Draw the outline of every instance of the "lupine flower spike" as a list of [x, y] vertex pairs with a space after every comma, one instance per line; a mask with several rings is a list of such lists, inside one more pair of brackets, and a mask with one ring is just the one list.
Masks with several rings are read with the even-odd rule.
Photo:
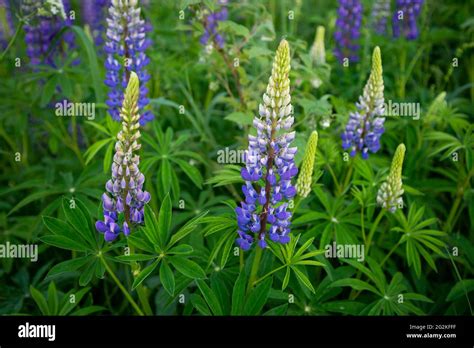
[[393, 16], [393, 36], [396, 38], [402, 36], [409, 40], [415, 40], [419, 34], [417, 26], [417, 19], [420, 13], [423, 4], [423, 0], [396, 0], [395, 10]]
[[107, 68], [105, 83], [109, 88], [108, 98], [106, 102], [109, 108], [109, 112], [113, 119], [120, 122], [120, 108], [122, 104], [123, 91], [127, 85], [131, 70], [136, 72], [141, 83], [138, 104], [140, 115], [140, 123], [142, 126], [153, 119], [153, 114], [146, 108], [149, 103], [148, 94], [146, 83], [151, 77], [146, 70], [146, 66], [151, 62], [144, 52], [152, 42], [146, 38], [146, 33], [151, 29], [140, 16], [141, 11], [137, 4], [137, 0], [112, 0], [107, 21], [106, 43], [104, 47], [107, 57], [105, 63], [106, 70]]
[[336, 41], [335, 55], [342, 64], [346, 58], [351, 62], [357, 62], [359, 59], [358, 53], [359, 47], [358, 41], [360, 37], [360, 30], [363, 10], [360, 0], [339, 0], [338, 17], [336, 21], [335, 41]]
[[313, 131], [308, 140], [305, 151], [304, 157], [302, 163], [301, 170], [299, 174], [296, 186], [297, 192], [299, 196], [303, 198], [307, 197], [311, 190], [312, 179], [316, 152], [318, 140], [318, 135], [317, 131]]
[[32, 16], [24, 26], [25, 34], [25, 41], [27, 45], [26, 52], [32, 65], [45, 64], [55, 67], [54, 57], [58, 55], [59, 50], [63, 57], [75, 46], [74, 39], [74, 34], [70, 32], [65, 33], [62, 37], [62, 42], [51, 51], [51, 45], [55, 36], [65, 27], [73, 25], [71, 21], [66, 14], [69, 13], [70, 5], [68, 0], [59, 1], [33, 0], [24, 0], [21, 4], [22, 12], [27, 16]]
[[377, 194], [377, 204], [393, 213], [399, 208], [403, 207], [403, 200], [402, 196], [404, 192], [402, 184], [402, 170], [404, 157], [406, 148], [404, 144], [400, 144], [397, 148], [391, 164], [391, 169], [386, 181], [381, 186]]
[[106, 192], [102, 196], [104, 215], [104, 221], [97, 221], [96, 228], [99, 232], [104, 233], [105, 240], [110, 242], [116, 239], [121, 231], [128, 236], [132, 224], [142, 224], [144, 220], [144, 205], [150, 201], [151, 195], [146, 191], [142, 191], [145, 178], [139, 169], [139, 157], [136, 153], [142, 146], [137, 142], [140, 137], [138, 104], [139, 96], [139, 80], [135, 72], [131, 72], [129, 82], [125, 92], [123, 106], [121, 110], [122, 130], [118, 133], [112, 167], [112, 179], [106, 183]]
[[322, 26], [318, 26], [317, 28], [314, 42], [311, 48], [310, 55], [313, 62], [315, 66], [320, 66], [325, 64], [326, 62], [325, 43], [324, 45], [325, 28]]
[[200, 43], [204, 46], [208, 45], [209, 41], [216, 44], [221, 50], [224, 46], [225, 40], [221, 33], [219, 33], [217, 29], [220, 21], [225, 21], [228, 16], [228, 11], [226, 5], [228, 0], [219, 0], [218, 3], [219, 5], [223, 5], [218, 11], [207, 14], [204, 19], [204, 32], [200, 39]]
[[376, 33], [381, 35], [385, 34], [387, 27], [387, 21], [390, 14], [390, 0], [376, 0], [373, 4], [371, 15], [372, 25]]
[[244, 250], [248, 250], [254, 241], [254, 235], [258, 242], [259, 247], [263, 248], [267, 246], [267, 238], [283, 244], [289, 242], [291, 212], [287, 211], [288, 203], [284, 200], [294, 197], [296, 190], [291, 181], [298, 171], [293, 159], [298, 148], [289, 146], [295, 137], [295, 132], [288, 132], [294, 121], [291, 102], [289, 73], [290, 69], [290, 57], [289, 46], [287, 40], [282, 40], [277, 50], [271, 74], [266, 91], [263, 95], [263, 103], [259, 107], [259, 115], [254, 118], [253, 124], [256, 129], [256, 136], [248, 135], [249, 145], [246, 158], [246, 165], [241, 172], [242, 178], [246, 181], [242, 188], [246, 200], [236, 210], [238, 225], [238, 233], [237, 244]]
[[384, 119], [383, 115], [385, 111], [384, 104], [384, 86], [383, 81], [381, 56], [379, 47], [376, 47], [373, 52], [372, 61], [372, 69], [368, 81], [364, 88], [363, 95], [359, 97], [359, 102], [356, 104], [357, 110], [349, 114], [349, 120], [344, 131], [341, 135], [342, 141], [342, 146], [344, 150], [350, 150], [350, 156], [354, 157], [357, 152], [361, 152], [362, 158], [367, 159], [370, 152], [374, 153], [378, 151], [380, 147], [380, 138], [384, 131]]

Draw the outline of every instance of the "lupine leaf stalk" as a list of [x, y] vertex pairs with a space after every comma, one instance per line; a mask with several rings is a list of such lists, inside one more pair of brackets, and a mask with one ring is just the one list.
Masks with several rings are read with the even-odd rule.
[[403, 206], [403, 200], [402, 196], [404, 192], [402, 181], [402, 172], [404, 157], [406, 149], [404, 144], [400, 144], [397, 148], [392, 161], [390, 172], [385, 182], [381, 186], [377, 195], [377, 204], [393, 213], [399, 208]]
[[350, 156], [353, 157], [360, 151], [363, 159], [367, 159], [369, 155], [369, 151], [373, 153], [377, 152], [380, 147], [380, 138], [384, 131], [384, 123], [385, 119], [383, 116], [385, 111], [384, 102], [384, 86], [382, 72], [382, 67], [381, 54], [378, 45], [373, 51], [371, 72], [368, 80], [364, 88], [363, 95], [359, 97], [359, 102], [356, 104], [357, 110], [349, 114], [349, 120], [344, 131], [341, 135], [342, 141], [342, 146], [344, 150], [350, 150]]
[[295, 137], [295, 131], [289, 132], [294, 120], [291, 102], [289, 73], [290, 69], [290, 57], [289, 46], [287, 40], [282, 40], [277, 50], [273, 64], [272, 73], [266, 91], [263, 95], [263, 102], [259, 107], [259, 115], [255, 117], [253, 123], [257, 134], [248, 136], [249, 143], [246, 159], [246, 165], [241, 172], [242, 178], [246, 181], [242, 188], [246, 200], [236, 210], [238, 225], [238, 233], [237, 244], [244, 250], [248, 250], [254, 242], [253, 233], [256, 237], [259, 247], [263, 249], [267, 246], [267, 236], [273, 241], [285, 244], [289, 242], [291, 212], [287, 211], [288, 203], [283, 200], [293, 198], [297, 191], [291, 182], [298, 170], [294, 163], [294, 158], [297, 148], [289, 146]]
[[105, 185], [106, 191], [102, 196], [104, 215], [104, 221], [97, 221], [96, 228], [99, 232], [104, 233], [105, 240], [110, 242], [116, 239], [121, 231], [129, 236], [131, 226], [144, 223], [144, 205], [150, 201], [151, 195], [146, 191], [142, 191], [145, 178], [139, 169], [139, 156], [135, 153], [142, 147], [138, 142], [140, 137], [139, 124], [140, 115], [138, 106], [139, 92], [139, 80], [136, 72], [131, 72], [129, 82], [125, 91], [123, 105], [121, 110], [122, 130], [118, 133], [112, 167], [112, 178]]
[[303, 198], [307, 197], [311, 190], [312, 179], [313, 175], [314, 165], [318, 140], [318, 135], [317, 131], [313, 131], [308, 140], [305, 151], [304, 157], [302, 163], [301, 170], [298, 177], [296, 187], [298, 195]]

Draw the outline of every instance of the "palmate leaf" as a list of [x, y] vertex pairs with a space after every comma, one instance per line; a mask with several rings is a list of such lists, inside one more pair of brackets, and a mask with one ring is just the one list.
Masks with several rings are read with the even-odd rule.
[[432, 218], [423, 220], [424, 212], [424, 207], [418, 209], [414, 203], [410, 208], [407, 218], [400, 210], [395, 215], [402, 227], [391, 228], [392, 230], [403, 233], [399, 243], [406, 243], [406, 254], [408, 265], [413, 267], [417, 276], [420, 277], [422, 268], [421, 259], [424, 259], [432, 269], [437, 270], [436, 265], [430, 253], [433, 252], [442, 257], [446, 257], [441, 250], [447, 244], [441, 239], [447, 235], [445, 232], [431, 229], [424, 229], [427, 227], [436, 224], [437, 218]]

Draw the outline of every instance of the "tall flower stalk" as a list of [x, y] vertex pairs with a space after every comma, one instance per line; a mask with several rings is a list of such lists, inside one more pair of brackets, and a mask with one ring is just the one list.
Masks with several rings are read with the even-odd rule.
[[109, 9], [109, 16], [107, 19], [107, 26], [106, 39], [104, 50], [107, 56], [105, 63], [106, 71], [106, 78], [104, 82], [109, 88], [108, 98], [106, 102], [108, 106], [110, 114], [114, 120], [120, 121], [120, 108], [122, 104], [123, 92], [128, 83], [131, 71], [135, 71], [141, 83], [140, 87], [138, 103], [141, 125], [145, 124], [153, 119], [153, 115], [147, 107], [149, 103], [148, 94], [148, 89], [145, 84], [151, 77], [146, 68], [150, 61], [144, 51], [150, 46], [151, 42], [146, 35], [150, 28], [141, 17], [141, 9], [137, 5], [137, 0], [112, 0]]
[[342, 64], [346, 58], [351, 62], [357, 62], [359, 58], [358, 52], [360, 47], [358, 41], [360, 37], [360, 30], [362, 18], [362, 13], [363, 9], [360, 0], [339, 0], [338, 17], [336, 21], [336, 30], [334, 35], [336, 43], [334, 54]]
[[290, 57], [289, 46], [287, 40], [281, 40], [273, 64], [272, 73], [266, 91], [263, 95], [263, 102], [259, 107], [259, 115], [255, 117], [253, 123], [257, 134], [248, 136], [249, 144], [246, 159], [246, 165], [241, 172], [242, 178], [246, 181], [242, 188], [246, 200], [236, 210], [238, 225], [238, 233], [237, 244], [244, 250], [248, 250], [256, 239], [260, 248], [264, 249], [267, 245], [267, 239], [284, 244], [289, 242], [291, 212], [287, 211], [288, 203], [284, 200], [292, 198], [297, 192], [291, 181], [298, 171], [293, 159], [298, 148], [289, 146], [295, 137], [295, 132], [289, 132], [294, 120], [291, 102], [289, 73], [290, 69]]
[[403, 206], [403, 200], [402, 196], [404, 191], [402, 181], [402, 168], [406, 149], [404, 144], [400, 144], [397, 148], [392, 161], [390, 172], [385, 182], [381, 186], [377, 195], [377, 204], [393, 213], [398, 209]]
[[384, 131], [384, 119], [383, 115], [385, 111], [384, 104], [384, 86], [382, 72], [382, 65], [380, 49], [376, 47], [373, 52], [372, 59], [372, 67], [370, 76], [364, 88], [363, 95], [359, 97], [359, 102], [356, 104], [357, 110], [350, 113], [348, 122], [344, 131], [341, 135], [342, 141], [342, 146], [344, 150], [350, 150], [350, 156], [353, 157], [360, 151], [363, 159], [367, 159], [369, 155], [369, 151], [373, 153], [377, 152], [380, 147], [380, 138]]
[[116, 239], [121, 232], [128, 236], [132, 226], [142, 224], [144, 220], [144, 205], [150, 201], [151, 195], [146, 191], [142, 191], [145, 178], [139, 169], [139, 156], [135, 153], [142, 147], [138, 142], [140, 137], [139, 110], [138, 106], [139, 94], [139, 80], [136, 72], [131, 72], [129, 82], [125, 91], [123, 106], [121, 110], [122, 130], [118, 133], [112, 167], [112, 178], [105, 184], [106, 191], [102, 196], [104, 220], [96, 222], [96, 229], [103, 234], [106, 241], [110, 242]]
[[393, 35], [396, 39], [401, 36], [409, 40], [415, 40], [419, 34], [417, 24], [417, 20], [421, 10], [423, 4], [423, 0], [396, 0], [395, 5], [395, 10], [393, 16]]
[[315, 159], [318, 140], [318, 135], [317, 131], [313, 131], [308, 140], [305, 151], [304, 157], [302, 163], [301, 170], [299, 174], [296, 186], [297, 192], [299, 196], [303, 198], [307, 197], [311, 190], [311, 185], [312, 185], [314, 165]]

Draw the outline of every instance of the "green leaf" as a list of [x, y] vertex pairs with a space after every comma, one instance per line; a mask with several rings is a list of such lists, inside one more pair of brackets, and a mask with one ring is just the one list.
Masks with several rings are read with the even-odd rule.
[[181, 244], [174, 247], [173, 247], [167, 251], [167, 254], [186, 255], [191, 254], [194, 250], [192, 246], [185, 244]]
[[[244, 126], [252, 125], [253, 123], [253, 115], [244, 113], [242, 112], [233, 112], [231, 113], [225, 117], [226, 120], [234, 122], [239, 125]], [[225, 150], [220, 150], [223, 151]]]
[[270, 277], [263, 281], [250, 293], [246, 302], [244, 306], [244, 315], [258, 315], [261, 311], [267, 300], [269, 295], [272, 283], [272, 278]]
[[193, 305], [198, 311], [200, 313], [207, 316], [211, 316], [211, 312], [208, 306], [202, 297], [196, 294], [192, 294], [190, 298]]
[[156, 255], [140, 254], [133, 254], [129, 255], [122, 255], [115, 257], [115, 259], [121, 262], [127, 262], [125, 263], [131, 262], [144, 261], [148, 261], [156, 258], [157, 257]]
[[[148, 239], [154, 246], [158, 246], [162, 249], [164, 248], [164, 244], [162, 244], [159, 235], [159, 230], [155, 214], [150, 205], [145, 205], [145, 226], [141, 228], [141, 229]], [[147, 250], [146, 248], [142, 250]]]
[[168, 245], [168, 247], [169, 247], [173, 245], [193, 231], [197, 226], [197, 225], [201, 223], [201, 219], [205, 217], [208, 213], [210, 211], [204, 211], [190, 220], [182, 227], [172, 236]]
[[155, 269], [158, 265], [160, 261], [160, 259], [157, 259], [151, 264], [142, 270], [134, 280], [133, 284], [132, 285], [132, 290], [133, 290], [141, 284]]
[[43, 294], [31, 285], [30, 286], [30, 293], [32, 297], [36, 303], [42, 314], [43, 315], [50, 315], [49, 307]]
[[[40, 103], [40, 107], [43, 108], [50, 102], [55, 92], [58, 80], [57, 75], [53, 75], [46, 83], [43, 88]], [[58, 104], [63, 104], [61, 103], [55, 103]]]
[[45, 243], [59, 248], [70, 250], [81, 251], [87, 251], [89, 248], [78, 242], [64, 236], [58, 235], [46, 235], [48, 236], [43, 236], [38, 239]]
[[197, 168], [185, 161], [180, 159], [174, 158], [173, 157], [173, 161], [179, 165], [179, 166], [183, 171], [200, 190], [202, 187], [203, 180], [202, 176], [200, 172]]
[[72, 272], [77, 270], [86, 264], [91, 258], [88, 256], [84, 257], [82, 257], [64, 261], [52, 267], [49, 271], [47, 275], [47, 278], [53, 277], [53, 276], [64, 273], [68, 272]]
[[84, 156], [86, 160], [86, 164], [88, 164], [95, 156], [98, 152], [110, 142], [113, 144], [113, 138], [107, 138], [94, 143], [94, 144], [90, 146], [86, 152], [85, 151]]
[[234, 285], [232, 295], [232, 300], [231, 315], [241, 315], [244, 302], [245, 302], [245, 295], [247, 282], [247, 278], [245, 272], [241, 271]]
[[166, 194], [170, 192], [171, 188], [171, 179], [172, 181], [171, 175], [171, 171], [172, 171], [170, 163], [168, 159], [163, 159], [161, 162], [160, 172], [161, 174], [161, 188], [163, 193]]
[[85, 214], [88, 214], [87, 209], [84, 213], [85, 206], [79, 199], [75, 198], [75, 205], [72, 209], [69, 202], [65, 197], [62, 203], [63, 210], [68, 221], [85, 241], [93, 248], [96, 246], [96, 237], [94, 232], [90, 227], [89, 221]]
[[175, 280], [174, 275], [171, 269], [165, 260], [161, 264], [159, 273], [161, 282], [163, 286], [170, 296], [174, 296], [175, 284]]
[[286, 303], [284, 304], [271, 309], [264, 313], [263, 312], [263, 316], [282, 316], [286, 314], [288, 309], [288, 304]]
[[48, 289], [48, 301], [49, 313], [51, 313], [51, 315], [57, 315], [58, 313], [58, 295], [55, 284], [54, 282], [50, 282]]
[[330, 286], [331, 287], [341, 287], [348, 286], [354, 289], [359, 291], [363, 290], [367, 290], [379, 295], [380, 295], [379, 291], [376, 288], [364, 281], [357, 279], [345, 278], [347, 279], [342, 279], [334, 281]]
[[201, 280], [196, 280], [196, 283], [208, 305], [211, 310], [213, 315], [223, 315], [222, 309], [219, 302], [217, 297], [212, 290], [206, 283], [205, 281]]
[[169, 194], [166, 194], [161, 206], [159, 213], [158, 230], [158, 237], [160, 241], [160, 245], [165, 246], [168, 241], [169, 236], [171, 227], [172, 209], [171, 198], [170, 200]]
[[226, 20], [228, 21], [220, 21], [219, 24], [219, 30], [237, 35], [238, 36], [247, 37], [249, 34], [249, 30], [244, 26], [236, 23], [232, 21]]
[[[59, 312], [60, 317], [61, 316], [65, 316], [66, 315], [73, 309], [78, 305], [84, 296], [90, 289], [91, 288], [87, 287], [75, 292], [74, 293], [75, 289], [67, 293], [64, 298], [62, 302], [62, 306]], [[72, 295], [74, 295], [74, 302], [70, 302], [71, 296]]]
[[195, 262], [185, 258], [177, 256], [169, 257], [169, 259], [172, 265], [181, 273], [187, 277], [194, 279], [203, 279], [207, 277], [203, 269]]
[[293, 267], [291, 267], [294, 272], [296, 276], [306, 288], [308, 288], [313, 294], [315, 293], [315, 289], [314, 288], [309, 280], [306, 275], [295, 266]]
[[449, 293], [446, 299], [448, 301], [454, 301], [462, 297], [467, 297], [469, 292], [474, 291], [474, 279], [466, 279], [460, 281], [456, 283]]
[[71, 316], [87, 316], [94, 313], [105, 310], [106, 308], [102, 306], [97, 306], [93, 305], [93, 306], [84, 307], [77, 310], [72, 313], [71, 312]]

